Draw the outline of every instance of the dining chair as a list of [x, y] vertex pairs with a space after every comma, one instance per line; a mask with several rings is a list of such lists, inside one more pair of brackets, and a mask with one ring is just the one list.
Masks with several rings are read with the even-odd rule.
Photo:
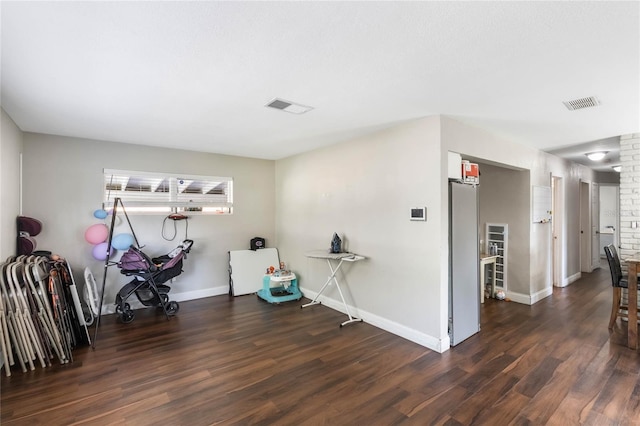
[[628, 306], [621, 302], [623, 288], [628, 288], [628, 283], [627, 276], [623, 275], [620, 260], [618, 256], [616, 248], [613, 244], [608, 244], [604, 249], [610, 269], [612, 281], [613, 297], [612, 309], [608, 328], [612, 329], [618, 317], [627, 318]]

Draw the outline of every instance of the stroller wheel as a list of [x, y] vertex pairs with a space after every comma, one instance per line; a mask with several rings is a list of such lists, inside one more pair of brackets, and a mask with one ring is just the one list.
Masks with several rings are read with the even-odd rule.
[[168, 315], [174, 315], [178, 312], [179, 308], [179, 304], [175, 301], [169, 301], [165, 306], [166, 311]]
[[132, 311], [125, 311], [127, 312], [123, 312], [120, 317], [121, 321], [126, 324], [130, 323], [134, 320], [135, 316], [134, 312]]
[[116, 313], [119, 314], [120, 318], [121, 321], [126, 324], [131, 322], [134, 320], [135, 316], [134, 312], [130, 308], [130, 304], [128, 303], [124, 303], [124, 306], [120, 305], [116, 305]]
[[130, 305], [131, 304], [127, 303], [122, 304], [120, 303], [116, 305], [116, 313], [120, 315], [121, 314], [124, 312], [132, 310], [130, 309]]

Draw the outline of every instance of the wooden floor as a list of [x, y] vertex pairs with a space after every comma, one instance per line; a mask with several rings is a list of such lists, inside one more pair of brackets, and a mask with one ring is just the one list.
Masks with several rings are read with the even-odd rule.
[[73, 364], [24, 373], [14, 368], [12, 377], [1, 376], [1, 425], [25, 424], [68, 425], [72, 424], [189, 425], [233, 424], [294, 425], [359, 425], [434, 424], [457, 425], [640, 425], [640, 355], [623, 346], [624, 327], [611, 335], [607, 329], [611, 298], [609, 270], [604, 267], [532, 306], [490, 300], [482, 306], [482, 331], [442, 355], [364, 323], [338, 328], [345, 316], [321, 305], [301, 310], [298, 302], [272, 306], [251, 295], [233, 298], [222, 296], [181, 303], [180, 313], [169, 321], [154, 309], [141, 310], [130, 325], [119, 324], [114, 316], [103, 317], [96, 349], [77, 348]]

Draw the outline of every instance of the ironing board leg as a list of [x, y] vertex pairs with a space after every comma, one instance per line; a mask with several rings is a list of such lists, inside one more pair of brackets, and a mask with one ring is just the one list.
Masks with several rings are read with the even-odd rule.
[[348, 324], [355, 322], [362, 322], [362, 319], [354, 318], [350, 313], [339, 284], [335, 277], [334, 278], [335, 283], [340, 295], [348, 317], [350, 319], [344, 322], [339, 326], [342, 327]]
[[313, 300], [309, 303], [301, 306], [301, 308], [321, 303], [317, 299], [322, 293], [329, 284], [333, 281], [337, 288], [344, 306], [347, 315], [349, 319], [339, 325], [341, 327], [354, 322], [362, 322], [362, 319], [354, 318], [350, 313], [338, 281], [336, 275], [341, 266], [343, 262], [343, 259], [341, 259], [334, 271], [330, 259], [326, 259], [330, 270], [331, 274], [325, 283], [322, 287], [320, 291]]
[[339, 269], [342, 263], [342, 261], [341, 260], [334, 272], [334, 270], [328, 258], [327, 262], [332, 273], [328, 278], [320, 290], [311, 302], [303, 305], [300, 307], [302, 308], [322, 303], [317, 300], [318, 298], [323, 292], [328, 285], [330, 285], [331, 281], [335, 279], [335, 275]]

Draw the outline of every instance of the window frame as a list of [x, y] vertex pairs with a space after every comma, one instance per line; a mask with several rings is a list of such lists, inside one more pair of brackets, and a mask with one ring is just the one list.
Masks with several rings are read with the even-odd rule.
[[[141, 215], [166, 214], [172, 214], [177, 213], [203, 215], [233, 215], [233, 178], [229, 177], [157, 172], [150, 172], [104, 168], [102, 184], [102, 202], [104, 210], [110, 208], [116, 198], [120, 198], [129, 213]], [[125, 185], [129, 183], [134, 178], [146, 185], [156, 185], [154, 189], [138, 191], [139, 197], [135, 195], [137, 191], [127, 191]], [[158, 187], [168, 182], [168, 190], [157, 191]], [[204, 192], [198, 192], [193, 190], [189, 191], [193, 186], [199, 187]], [[222, 185], [221, 193], [210, 193]], [[113, 189], [114, 185], [120, 185], [119, 189]], [[117, 182], [113, 182], [116, 177]]]

